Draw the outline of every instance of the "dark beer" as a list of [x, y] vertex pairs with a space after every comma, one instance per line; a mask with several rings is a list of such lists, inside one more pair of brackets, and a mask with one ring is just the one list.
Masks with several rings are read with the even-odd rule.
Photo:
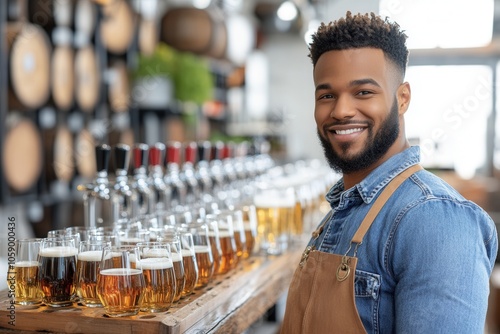
[[56, 246], [54, 247], [44, 248], [40, 250], [39, 260], [40, 264], [39, 275], [40, 287], [43, 294], [43, 301], [46, 305], [56, 307], [67, 306], [71, 305], [75, 294], [77, 255], [78, 251], [75, 247], [63, 246]]

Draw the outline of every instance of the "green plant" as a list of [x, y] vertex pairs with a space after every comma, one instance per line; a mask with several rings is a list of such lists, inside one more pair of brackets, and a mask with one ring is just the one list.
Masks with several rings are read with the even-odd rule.
[[133, 79], [137, 79], [155, 76], [166, 76], [173, 79], [176, 71], [177, 51], [164, 43], [159, 43], [152, 55], [139, 55], [137, 61], [137, 66], [132, 73]]
[[185, 52], [181, 53], [178, 53], [176, 65], [176, 72], [174, 76], [175, 97], [179, 100], [185, 102], [193, 102], [200, 105], [204, 102], [210, 100], [213, 96], [213, 76], [206, 61], [190, 53]]
[[159, 43], [153, 54], [149, 56], [139, 55], [137, 67], [132, 74], [133, 79], [156, 76], [166, 76], [171, 78], [174, 86], [174, 95], [176, 99], [182, 102], [193, 102], [199, 105], [213, 98], [213, 76], [211, 72], [207, 61], [191, 53], [178, 51], [163, 43]]

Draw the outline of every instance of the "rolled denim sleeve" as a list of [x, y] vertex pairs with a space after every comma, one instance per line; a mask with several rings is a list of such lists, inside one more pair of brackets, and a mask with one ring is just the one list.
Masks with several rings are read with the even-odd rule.
[[483, 333], [488, 303], [489, 287], [489, 280], [497, 253], [498, 243], [495, 225], [489, 216], [481, 209], [471, 202], [452, 199], [431, 197], [423, 200], [405, 212], [398, 224], [388, 249], [392, 254], [388, 258], [392, 261], [386, 265], [396, 283], [395, 292], [395, 333]]

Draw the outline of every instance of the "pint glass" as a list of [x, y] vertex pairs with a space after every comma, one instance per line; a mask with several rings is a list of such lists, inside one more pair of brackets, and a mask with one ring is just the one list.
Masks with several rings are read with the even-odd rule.
[[7, 278], [8, 287], [15, 295], [15, 304], [28, 305], [40, 304], [42, 300], [42, 295], [40, 290], [38, 274], [39, 268], [38, 255], [40, 248], [42, 239], [33, 238], [35, 239], [23, 239], [15, 241], [15, 260], [13, 266], [9, 268]]
[[72, 238], [47, 238], [42, 241], [38, 259], [39, 264], [40, 262], [39, 275], [40, 287], [43, 294], [42, 302], [48, 306], [59, 307], [72, 305], [72, 301], [75, 296], [75, 289], [77, 258], [78, 250], [75, 246], [75, 240]]
[[141, 267], [137, 264], [140, 260], [139, 252], [137, 247], [104, 247], [101, 264], [97, 282], [97, 294], [105, 310], [106, 315], [110, 317], [117, 317], [135, 315], [138, 313], [143, 299], [145, 286], [143, 273]]

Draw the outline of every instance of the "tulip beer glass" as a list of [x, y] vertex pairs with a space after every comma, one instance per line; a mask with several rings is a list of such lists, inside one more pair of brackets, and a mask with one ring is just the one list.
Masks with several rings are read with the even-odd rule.
[[15, 241], [15, 259], [14, 263], [9, 269], [7, 278], [7, 282], [11, 292], [15, 295], [15, 303], [21, 305], [29, 305], [40, 304], [42, 300], [41, 290], [40, 292], [38, 273], [39, 269], [38, 255], [40, 248], [42, 239], [37, 239], [23, 239]]
[[105, 247], [103, 251], [102, 259], [100, 267], [100, 272], [97, 282], [97, 294], [105, 310], [106, 315], [110, 317], [117, 317], [135, 315], [139, 312], [143, 300], [145, 283], [142, 269], [138, 264], [140, 257], [138, 247], [131, 247]]
[[74, 238], [47, 238], [42, 241], [41, 248], [39, 253], [38, 262], [40, 263], [39, 274], [40, 287], [43, 294], [43, 303], [49, 306], [56, 307], [71, 306], [75, 295], [76, 270], [78, 249], [76, 248]]

